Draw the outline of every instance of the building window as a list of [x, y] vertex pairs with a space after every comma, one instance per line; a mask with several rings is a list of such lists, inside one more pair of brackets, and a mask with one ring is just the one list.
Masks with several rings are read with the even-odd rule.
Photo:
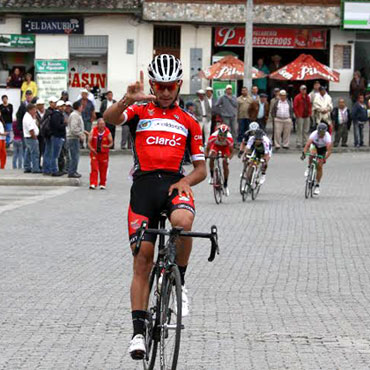
[[351, 69], [352, 48], [351, 45], [334, 45], [333, 54], [333, 65], [334, 69]]
[[180, 59], [181, 35], [181, 26], [154, 26], [154, 35], [153, 50], [154, 56], [165, 53], [174, 55]]

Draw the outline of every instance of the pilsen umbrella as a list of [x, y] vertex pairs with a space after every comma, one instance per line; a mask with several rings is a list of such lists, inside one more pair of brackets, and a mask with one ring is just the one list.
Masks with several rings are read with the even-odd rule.
[[311, 55], [301, 54], [299, 57], [289, 64], [270, 74], [269, 76], [271, 79], [286, 80], [302, 80], [310, 80], [323, 79], [329, 81], [335, 82], [339, 82], [339, 78], [340, 74], [336, 71], [327, 66], [324, 65], [314, 59]]
[[[244, 63], [240, 60], [232, 56], [226, 56], [214, 64], [208, 67], [203, 71], [200, 72], [200, 76], [209, 80], [217, 79], [220, 80], [227, 80], [244, 79]], [[266, 77], [264, 73], [253, 67], [252, 70], [252, 78], [255, 79]]]

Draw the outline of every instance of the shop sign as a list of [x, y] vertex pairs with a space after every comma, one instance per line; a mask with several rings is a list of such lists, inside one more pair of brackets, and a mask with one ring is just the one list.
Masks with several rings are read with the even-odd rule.
[[344, 1], [342, 9], [343, 9], [343, 29], [351, 29], [370, 30], [370, 16], [369, 18], [370, 10], [370, 2], [360, 2]]
[[237, 92], [237, 87], [236, 82], [235, 80], [229, 81], [217, 80], [213, 80], [212, 83], [214, 94], [217, 99], [225, 94], [225, 89], [227, 85], [232, 85], [232, 92], [235, 97]]
[[67, 74], [61, 73], [37, 73], [38, 96], [46, 101], [52, 96], [60, 97], [62, 90], [67, 90], [68, 78]]
[[100, 88], [101, 89], [106, 89], [107, 77], [106, 73], [70, 73], [69, 76], [69, 86], [72, 88], [82, 88], [87, 84], [91, 86]]
[[10, 34], [6, 35], [4, 34], [0, 34], [0, 47], [22, 48], [33, 48], [35, 45], [35, 36], [33, 35], [24, 35]]
[[[326, 49], [326, 38], [327, 32], [324, 30], [302, 29], [279, 29], [254, 27], [253, 32], [253, 47], [270, 48], [312, 49]], [[216, 27], [215, 32], [215, 47], [225, 46], [244, 47], [245, 43], [245, 28], [241, 27]]]
[[33, 17], [29, 18], [22, 18], [22, 33], [29, 34], [84, 34], [84, 19], [81, 17], [60, 17], [46, 18]]
[[38, 73], [67, 73], [68, 71], [68, 61], [66, 60], [35, 60], [35, 71]]

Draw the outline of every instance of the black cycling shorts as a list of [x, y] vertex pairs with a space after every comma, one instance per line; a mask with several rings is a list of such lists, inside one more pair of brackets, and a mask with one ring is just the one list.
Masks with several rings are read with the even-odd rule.
[[[142, 175], [136, 178], [131, 188], [131, 196], [128, 214], [128, 225], [130, 244], [136, 242], [137, 237], [136, 232], [143, 221], [148, 221], [148, 228], [158, 228], [160, 214], [164, 212], [169, 216], [175, 209], [185, 209], [195, 214], [194, 200], [184, 195], [179, 196], [176, 190], [169, 197], [168, 192], [171, 185], [179, 181], [183, 175], [176, 174], [155, 172]], [[143, 239], [155, 243], [156, 236], [145, 234]]]
[[314, 142], [313, 144], [316, 149], [317, 154], [321, 156], [325, 157], [327, 152], [327, 148], [326, 146], [322, 147], [318, 147]]

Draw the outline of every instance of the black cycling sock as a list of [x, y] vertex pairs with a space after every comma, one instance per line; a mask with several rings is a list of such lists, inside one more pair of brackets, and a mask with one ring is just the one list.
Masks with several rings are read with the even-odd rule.
[[184, 286], [185, 284], [185, 275], [187, 267], [187, 265], [185, 266], [178, 266], [180, 274], [181, 280], [181, 285]]
[[210, 174], [213, 179], [214, 170], [210, 170]]
[[228, 179], [225, 179], [224, 182], [224, 187], [227, 187], [228, 183]]
[[133, 332], [133, 337], [139, 334], [144, 335], [145, 333], [145, 321], [147, 314], [147, 312], [143, 310], [135, 310], [133, 311], [132, 312]]

